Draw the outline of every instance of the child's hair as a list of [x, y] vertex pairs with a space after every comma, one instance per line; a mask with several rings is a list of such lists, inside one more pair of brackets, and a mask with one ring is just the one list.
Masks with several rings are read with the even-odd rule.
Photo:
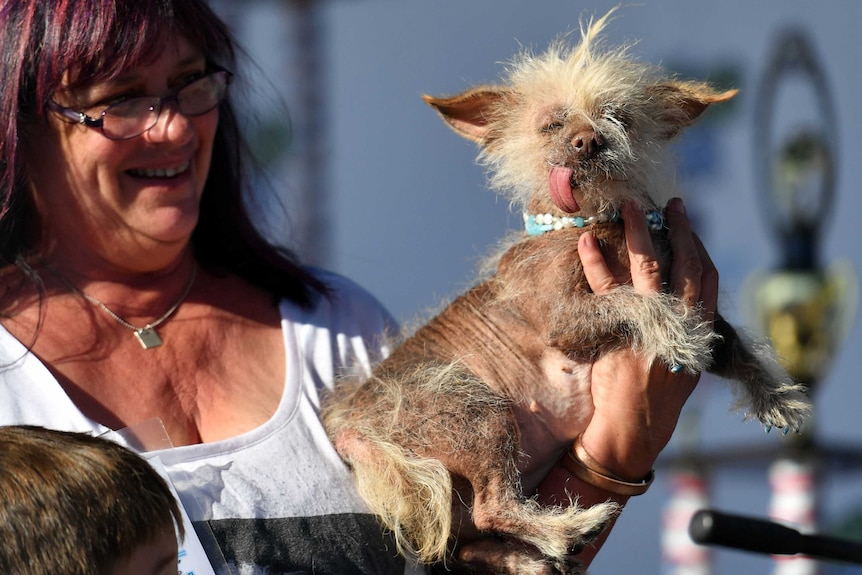
[[82, 433], [56, 431], [34, 426], [0, 426], [0, 573], [11, 575], [30, 573], [53, 573], [65, 575], [104, 575], [110, 573], [115, 562], [129, 556], [139, 546], [154, 540], [169, 527], [184, 535], [180, 510], [172, 492], [157, 471], [140, 456], [116, 443]]

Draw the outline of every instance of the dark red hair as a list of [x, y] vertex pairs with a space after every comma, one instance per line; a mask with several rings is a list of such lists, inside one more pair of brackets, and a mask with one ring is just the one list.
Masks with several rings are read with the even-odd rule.
[[[0, 257], [3, 265], [27, 266], [26, 260], [37, 255], [34, 251], [40, 234], [39, 222], [31, 203], [21, 141], [26, 139], [29, 126], [46, 119], [46, 104], [65, 80], [71, 88], [114, 77], [124, 71], [155, 59], [168, 39], [179, 33], [204, 52], [210, 67], [235, 70], [236, 45], [224, 22], [201, 0], [0, 0], [0, 118], [4, 118], [0, 132]], [[211, 169], [203, 195], [199, 222], [192, 239], [197, 259], [210, 270], [236, 273], [275, 295], [288, 297], [307, 304], [310, 289], [324, 288], [295, 262], [291, 253], [268, 243], [251, 222], [245, 197], [244, 144], [230, 96], [220, 106], [219, 124], [215, 137]]]

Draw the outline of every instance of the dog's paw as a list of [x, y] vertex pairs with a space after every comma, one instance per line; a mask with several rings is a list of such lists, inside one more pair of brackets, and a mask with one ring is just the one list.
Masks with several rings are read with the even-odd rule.
[[739, 382], [734, 388], [735, 401], [734, 407], [744, 412], [747, 419], [758, 419], [767, 431], [778, 429], [785, 433], [802, 431], [811, 412], [811, 402], [805, 386], [793, 380], [781, 364], [769, 342], [765, 340], [752, 338], [743, 332], [732, 331], [728, 326], [716, 322], [717, 327], [724, 333], [724, 342], [718, 353], [718, 358], [715, 371], [718, 375]]
[[713, 362], [712, 349], [722, 339], [701, 316], [698, 310], [685, 306], [676, 297], [663, 294], [646, 299], [652, 304], [647, 308], [650, 312], [641, 327], [641, 341], [637, 343], [644, 351], [647, 356], [656, 358], [674, 371], [684, 371], [692, 375], [705, 371], [710, 368]]
[[550, 543], [555, 532], [559, 536], [558, 543], [565, 543], [565, 546], [551, 544], [544, 548], [540, 545], [547, 556], [562, 558], [568, 554], [580, 552], [587, 545], [595, 541], [606, 528], [611, 520], [619, 513], [619, 506], [612, 501], [583, 508], [573, 505], [548, 516], [546, 520], [546, 533], [551, 536], [545, 543]]
[[750, 416], [759, 420], [767, 432], [776, 429], [780, 430], [785, 434], [792, 432], [800, 432], [804, 427], [811, 411], [811, 403], [804, 386], [788, 381], [784, 382], [773, 392], [760, 399], [751, 409]]
[[481, 568], [483, 572], [491, 572], [503, 575], [585, 575], [581, 563], [573, 556], [551, 558], [543, 555], [533, 546], [525, 542], [510, 538], [501, 538], [492, 536], [472, 542], [462, 547], [458, 554], [458, 560], [476, 568]]

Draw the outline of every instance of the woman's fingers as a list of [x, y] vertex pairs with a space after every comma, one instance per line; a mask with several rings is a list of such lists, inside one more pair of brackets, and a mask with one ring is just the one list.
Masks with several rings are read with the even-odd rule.
[[[627, 201], [622, 207], [626, 238], [630, 262], [631, 280], [636, 290], [643, 293], [661, 290], [661, 271], [643, 213]], [[579, 254], [587, 281], [594, 293], [602, 294], [610, 291], [628, 278], [616, 278], [608, 267], [592, 232], [588, 231], [580, 236], [578, 246]]]
[[673, 255], [673, 264], [670, 271], [670, 290], [682, 298], [690, 307], [696, 305], [700, 299], [701, 286], [704, 267], [702, 260], [702, 255], [695, 242], [690, 223], [687, 218], [682, 200], [674, 197], [668, 204], [666, 211], [666, 217], [669, 230], [669, 238]]
[[[681, 199], [675, 198], [668, 203], [666, 216], [673, 259], [669, 275], [669, 289], [680, 297], [690, 306], [702, 306], [706, 317], [712, 317], [717, 306], [718, 290], [718, 272], [698, 237], [693, 233]], [[639, 293], [648, 293], [661, 290], [663, 286], [660, 266], [643, 213], [631, 203], [627, 202], [622, 206], [627, 246], [630, 262], [631, 283]], [[625, 278], [616, 278], [607, 265], [593, 233], [588, 231], [581, 235], [577, 246], [586, 278], [594, 293], [606, 293], [618, 286]]]
[[699, 298], [703, 309], [704, 317], [712, 320], [717, 309], [718, 299], [719, 273], [698, 236], [693, 235], [696, 247], [700, 256], [700, 260], [703, 268]]
[[585, 276], [590, 286], [594, 293], [601, 294], [607, 293], [620, 284], [611, 272], [607, 265], [595, 238], [594, 232], [588, 231], [579, 236], [578, 247], [579, 255]]
[[630, 266], [632, 277], [632, 284], [636, 291], [643, 293], [659, 291], [662, 286], [661, 270], [643, 212], [631, 202], [626, 202], [622, 208], [625, 227], [626, 240], [630, 262]]

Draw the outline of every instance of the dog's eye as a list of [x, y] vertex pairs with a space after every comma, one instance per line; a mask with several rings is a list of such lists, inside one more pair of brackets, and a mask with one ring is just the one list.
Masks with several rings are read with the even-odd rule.
[[625, 129], [629, 129], [631, 122], [631, 118], [624, 106], [614, 105], [610, 105], [603, 108], [602, 115], [604, 119], [608, 120], [620, 125]]
[[557, 132], [563, 128], [564, 124], [562, 121], [554, 121], [547, 124], [542, 128], [542, 132], [547, 134], [548, 133], [552, 133]]

